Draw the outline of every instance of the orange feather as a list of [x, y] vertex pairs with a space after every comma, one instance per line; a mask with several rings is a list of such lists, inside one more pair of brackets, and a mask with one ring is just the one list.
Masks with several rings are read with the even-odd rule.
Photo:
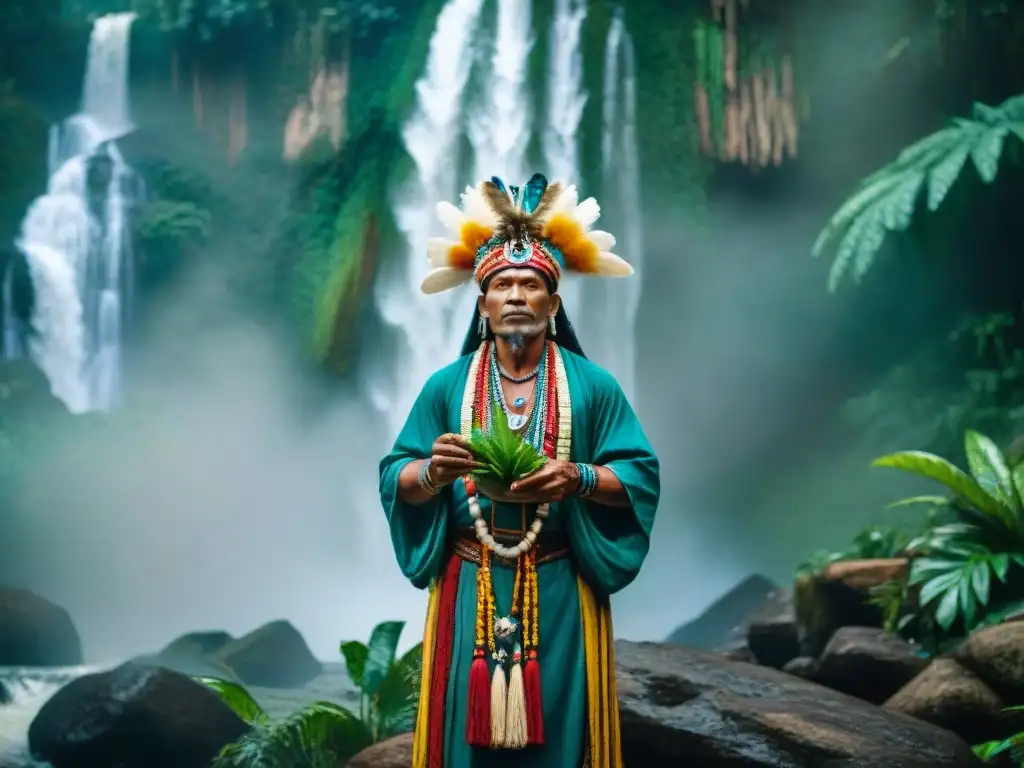
[[581, 273], [594, 273], [600, 254], [598, 247], [587, 237], [585, 232], [575, 220], [563, 214], [556, 214], [547, 222], [544, 232], [544, 237], [561, 252], [565, 260], [565, 266], [569, 270]]
[[[493, 234], [493, 229], [473, 221], [466, 221], [462, 226], [459, 234], [462, 244], [473, 252], [474, 256], [479, 248], [491, 238]], [[472, 267], [472, 263], [470, 263], [470, 268]]]
[[475, 258], [476, 249], [471, 249], [463, 242], [459, 242], [449, 248], [448, 257], [448, 264], [452, 267], [463, 270], [473, 270]]

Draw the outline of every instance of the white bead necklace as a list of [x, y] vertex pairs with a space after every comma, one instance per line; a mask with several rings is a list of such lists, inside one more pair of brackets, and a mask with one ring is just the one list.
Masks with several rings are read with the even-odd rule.
[[515, 559], [531, 550], [535, 545], [543, 527], [543, 521], [548, 516], [549, 504], [545, 503], [538, 506], [534, 519], [522, 539], [515, 546], [506, 546], [496, 541], [483, 517], [482, 509], [474, 485], [467, 485], [467, 493], [469, 512], [473, 521], [476, 538], [484, 546], [499, 557], [506, 559]]

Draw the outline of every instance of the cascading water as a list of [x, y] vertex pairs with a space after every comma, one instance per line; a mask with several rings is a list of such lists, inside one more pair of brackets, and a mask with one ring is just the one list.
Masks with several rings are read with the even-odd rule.
[[525, 153], [532, 133], [527, 85], [528, 59], [531, 46], [531, 9], [528, 0], [497, 0], [496, 39], [502, 42], [479, 48], [494, 53], [485, 65], [487, 76], [463, 123], [463, 98], [470, 74], [471, 43], [479, 27], [483, 0], [449, 0], [442, 10], [431, 41], [425, 73], [416, 86], [416, 105], [403, 133], [406, 148], [415, 163], [416, 177], [402, 191], [394, 208], [398, 226], [405, 236], [408, 251], [399, 273], [377, 283], [377, 308], [383, 320], [400, 331], [402, 345], [393, 371], [372, 378], [371, 394], [375, 407], [387, 416], [391, 435], [397, 434], [423, 383], [434, 371], [457, 358], [477, 291], [472, 286], [425, 298], [418, 288], [428, 268], [425, 257], [429, 236], [441, 233], [435, 210], [439, 200], [457, 200], [458, 144], [464, 130], [474, 151], [475, 178], [497, 175], [516, 180], [523, 174]]
[[[588, 97], [583, 90], [583, 64], [580, 43], [582, 26], [587, 14], [586, 0], [555, 0], [554, 13], [550, 39], [550, 68], [547, 93], [547, 119], [542, 139], [543, 154], [546, 165], [545, 175], [566, 185], [579, 183], [579, 170], [577, 134]], [[579, 318], [584, 314], [590, 287], [574, 276], [565, 276], [558, 288], [569, 316]], [[600, 362], [603, 356], [594, 344], [603, 341], [582, 331], [585, 323], [576, 329], [584, 350]]]
[[418, 288], [428, 269], [426, 259], [428, 239], [437, 232], [436, 205], [439, 200], [451, 200], [456, 196], [458, 163], [453, 160], [461, 132], [463, 96], [470, 73], [466, 65], [484, 0], [448, 0], [440, 13], [430, 44], [425, 70], [415, 87], [416, 104], [403, 132], [404, 145], [415, 166], [415, 177], [400, 191], [395, 206], [395, 219], [408, 244], [406, 257], [396, 273], [376, 283], [376, 304], [382, 320], [399, 331], [401, 347], [395, 369], [378, 375], [370, 374], [370, 393], [374, 407], [385, 415], [391, 435], [397, 434], [423, 383], [435, 369], [457, 357], [474, 294], [468, 290], [424, 298]]
[[620, 7], [614, 15], [607, 34], [603, 104], [602, 155], [603, 199], [606, 207], [614, 206], [618, 239], [617, 252], [634, 267], [635, 276], [624, 280], [603, 280], [593, 288], [602, 294], [599, 305], [603, 310], [590, 318], [601, 339], [599, 362], [615, 375], [628, 398], [635, 397], [636, 361], [635, 325], [641, 293], [643, 246], [640, 206], [640, 178], [636, 126], [636, 81], [633, 43], [624, 22], [623, 13]]
[[129, 214], [136, 182], [114, 141], [132, 130], [128, 96], [128, 45], [134, 13], [118, 13], [97, 18], [90, 37], [81, 112], [51, 129], [49, 147], [49, 180], [46, 194], [32, 203], [22, 224], [18, 247], [25, 257], [35, 296], [29, 334], [18, 333], [11, 309], [12, 272], [8, 269], [3, 288], [5, 312], [4, 357], [18, 356], [26, 345], [31, 358], [47, 377], [53, 393], [74, 413], [110, 409], [119, 397], [122, 325], [127, 306], [132, 274]]

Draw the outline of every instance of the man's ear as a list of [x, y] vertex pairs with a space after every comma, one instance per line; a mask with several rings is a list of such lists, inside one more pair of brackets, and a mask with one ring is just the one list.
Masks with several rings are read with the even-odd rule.
[[561, 306], [561, 301], [560, 297], [557, 293], [552, 295], [551, 300], [550, 313], [550, 317], [555, 317], [558, 313]]
[[480, 315], [486, 317], [485, 306], [485, 295], [481, 294], [478, 298], [477, 303], [478, 307], [478, 311]]

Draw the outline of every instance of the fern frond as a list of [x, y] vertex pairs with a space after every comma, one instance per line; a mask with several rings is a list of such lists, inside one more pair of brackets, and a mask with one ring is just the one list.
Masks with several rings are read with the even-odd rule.
[[873, 263], [889, 232], [906, 231], [913, 219], [918, 200], [924, 188], [929, 212], [936, 211], [961, 175], [969, 157], [983, 183], [992, 183], [997, 175], [1007, 136], [1014, 135], [1024, 143], [1024, 94], [1010, 98], [997, 107], [975, 103], [971, 118], [955, 118], [945, 127], [905, 148], [894, 160], [866, 178], [831, 218], [814, 243], [811, 255], [818, 257], [830, 246], [835, 246], [835, 258], [829, 274], [829, 290], [834, 292], [844, 277], [851, 274], [855, 282], [860, 280]]

